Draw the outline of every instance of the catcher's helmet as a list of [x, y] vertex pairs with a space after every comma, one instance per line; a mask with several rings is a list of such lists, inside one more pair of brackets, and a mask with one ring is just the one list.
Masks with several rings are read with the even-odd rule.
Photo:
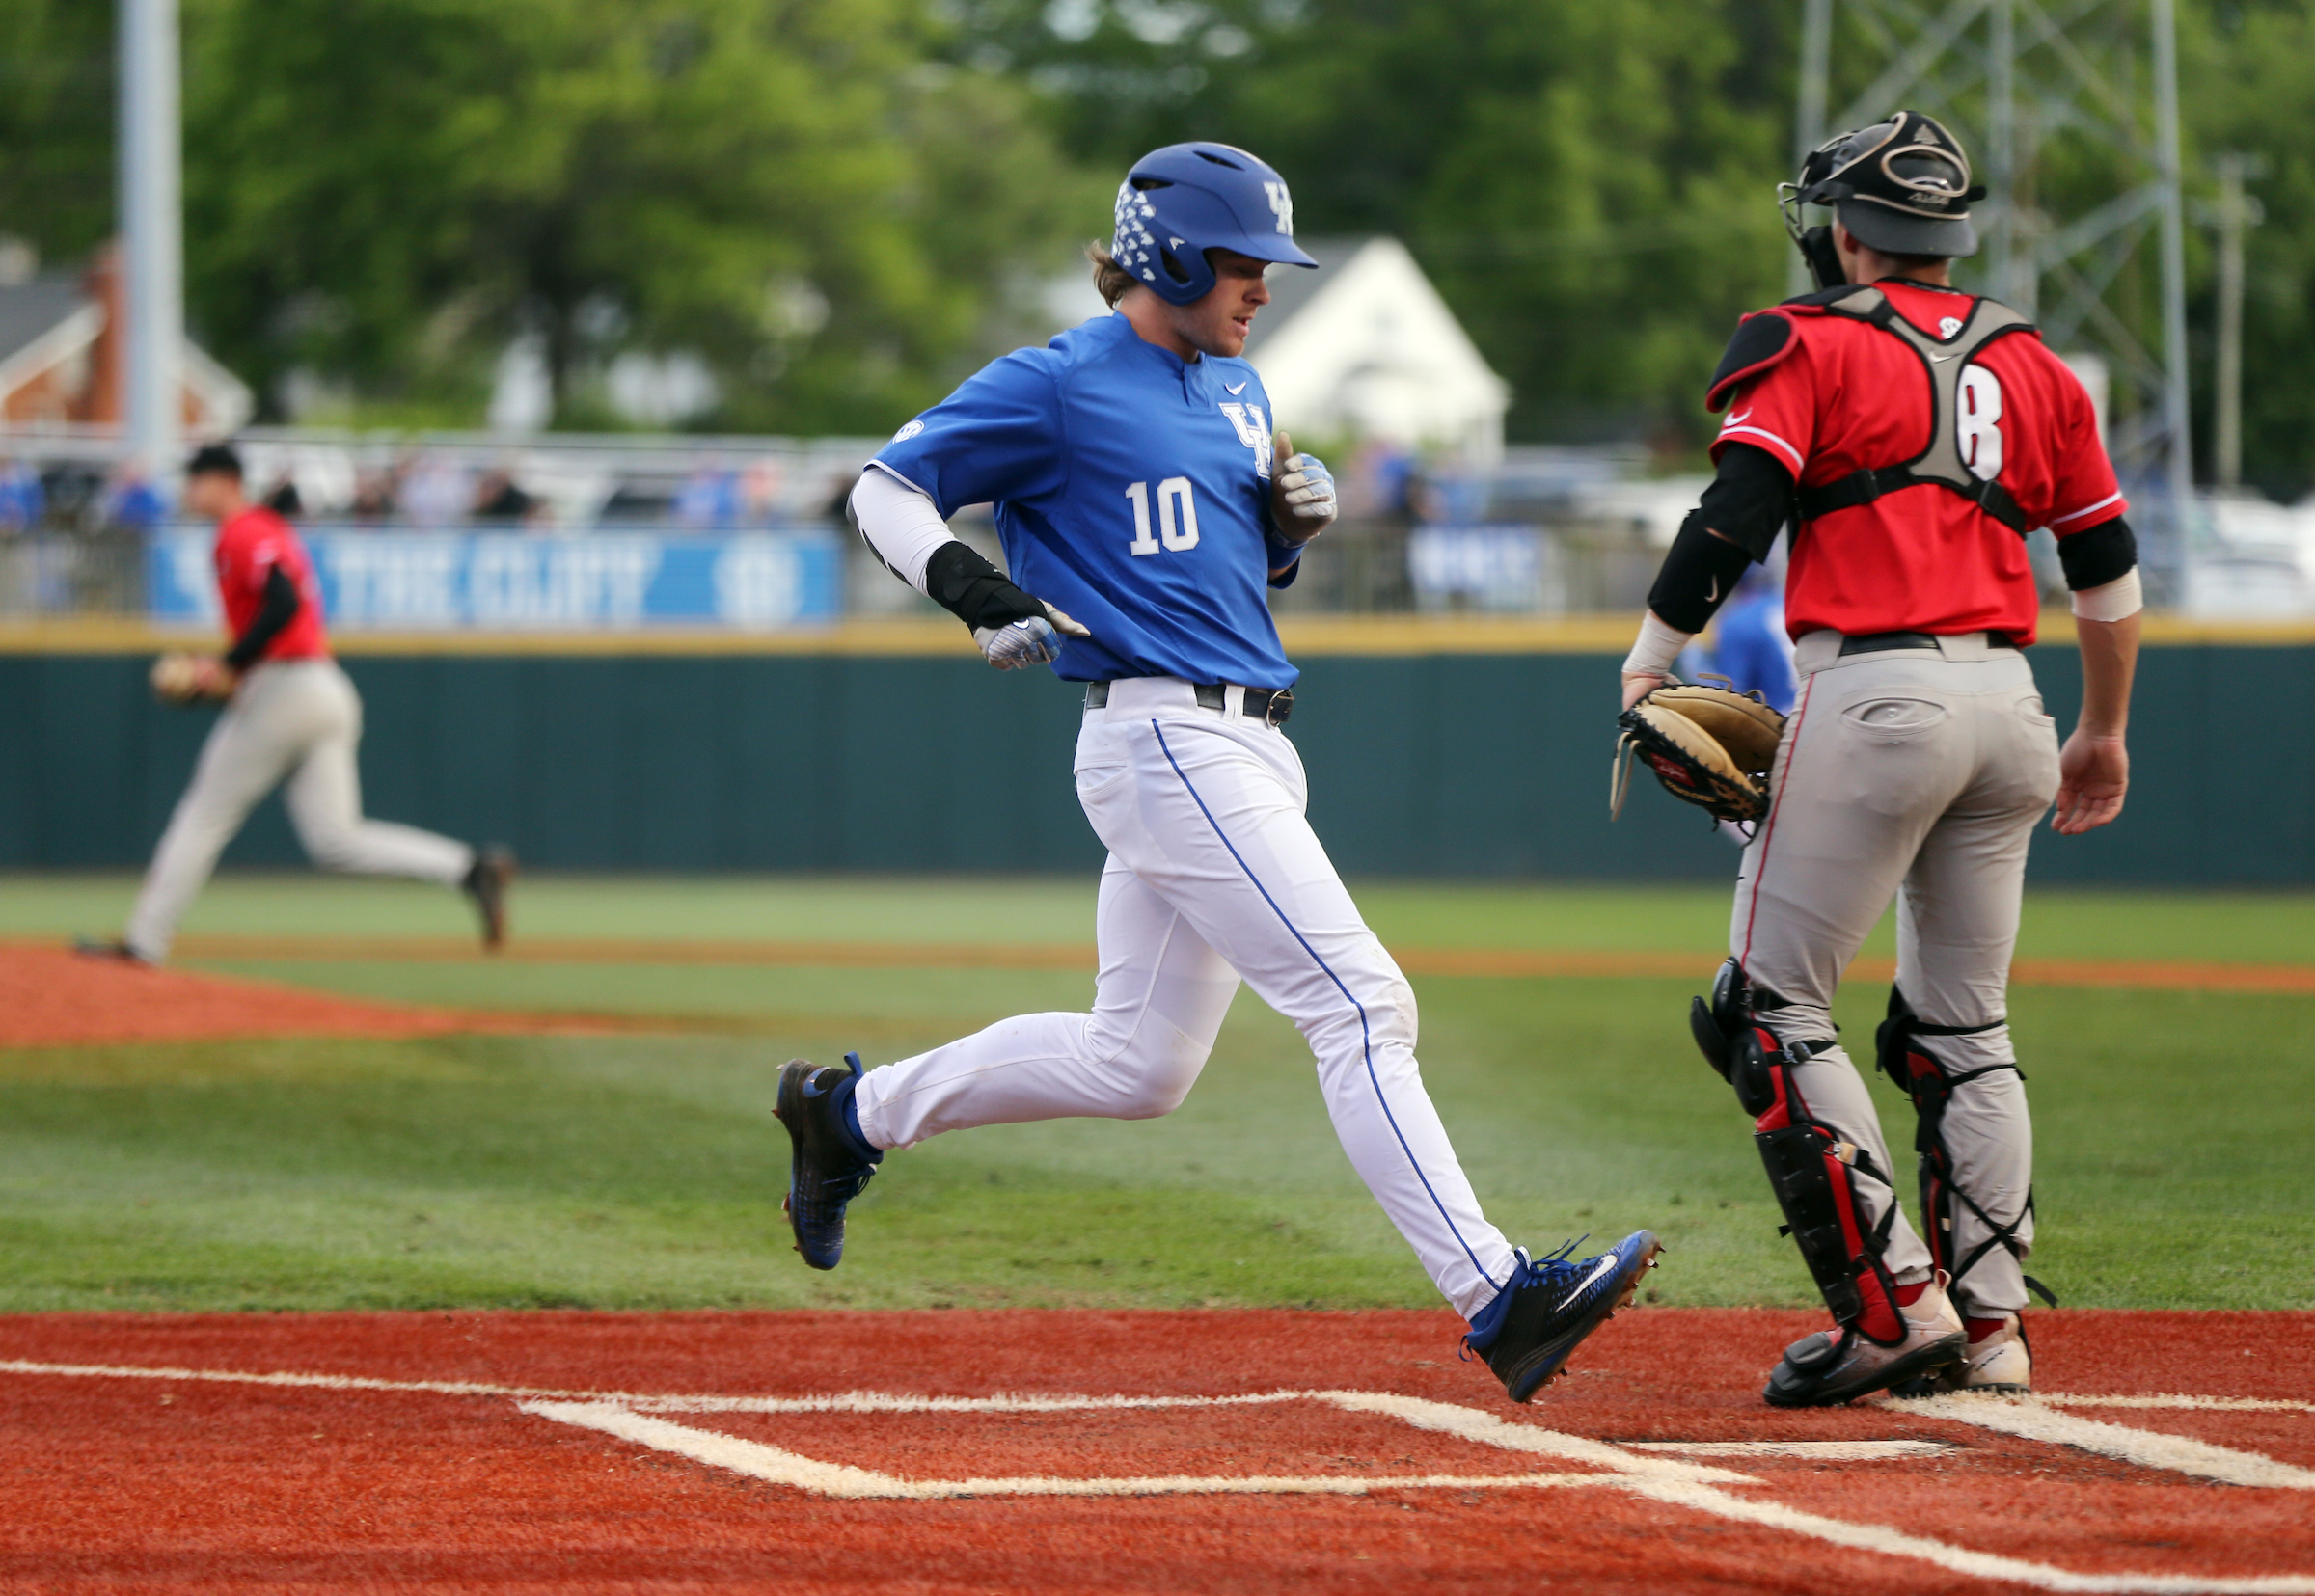
[[1796, 182], [1780, 185], [1779, 198], [1792, 234], [1808, 253], [1798, 208], [1809, 203], [1832, 206], [1843, 226], [1862, 243], [1886, 255], [1963, 257], [1975, 254], [1979, 241], [1970, 220], [1969, 203], [1985, 196], [1985, 186], [1974, 183], [1968, 159], [1958, 141], [1933, 118], [1901, 110], [1885, 122], [1834, 136], [1809, 154]]
[[1266, 261], [1315, 267], [1317, 262], [1293, 242], [1293, 203], [1285, 181], [1275, 170], [1241, 149], [1216, 143], [1193, 142], [1159, 148], [1136, 161], [1117, 193], [1112, 258], [1137, 281], [1170, 303], [1187, 306], [1212, 289], [1218, 277], [1204, 252], [1218, 247]]

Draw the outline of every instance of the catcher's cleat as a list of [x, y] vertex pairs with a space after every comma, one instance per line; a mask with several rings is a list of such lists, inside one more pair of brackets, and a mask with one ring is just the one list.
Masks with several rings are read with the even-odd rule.
[[1968, 1346], [1966, 1331], [1938, 1279], [1928, 1283], [1914, 1303], [1896, 1308], [1905, 1335], [1893, 1346], [1876, 1341], [1850, 1325], [1813, 1334], [1789, 1345], [1762, 1393], [1770, 1405], [1782, 1407], [1831, 1406], [1929, 1376], [1964, 1359]]
[[775, 1112], [792, 1139], [791, 1177], [782, 1206], [791, 1223], [797, 1251], [812, 1268], [830, 1270], [839, 1263], [844, 1241], [846, 1205], [866, 1186], [883, 1155], [863, 1156], [846, 1125], [843, 1109], [863, 1070], [858, 1054], [846, 1054], [846, 1069], [817, 1068], [803, 1060], [792, 1061], [781, 1069]]
[[460, 884], [462, 890], [473, 900], [481, 923], [481, 939], [485, 948], [495, 950], [504, 944], [506, 927], [506, 893], [518, 868], [514, 853], [504, 847], [495, 847], [479, 852]]
[[101, 940], [76, 936], [72, 950], [79, 957], [109, 960], [142, 968], [155, 968], [155, 962], [140, 955], [123, 939]]
[[1523, 1403], [1563, 1369], [1574, 1348], [1633, 1297], [1639, 1281], [1654, 1264], [1663, 1248], [1651, 1231], [1634, 1231], [1608, 1253], [1577, 1260], [1567, 1258], [1574, 1242], [1543, 1259], [1533, 1259], [1521, 1249], [1518, 1271], [1494, 1300], [1474, 1318], [1463, 1343], [1468, 1352], [1480, 1354], [1504, 1385], [1512, 1401]]
[[1921, 1396], [1953, 1393], [2022, 1396], [2031, 1393], [2031, 1349], [2019, 1313], [2008, 1312], [1989, 1317], [1971, 1316], [1965, 1321], [1970, 1339], [1965, 1358], [1894, 1391], [1900, 1396]]

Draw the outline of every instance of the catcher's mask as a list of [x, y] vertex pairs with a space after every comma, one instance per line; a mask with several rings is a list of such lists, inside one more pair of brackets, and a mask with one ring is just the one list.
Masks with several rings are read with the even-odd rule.
[[1796, 181], [1779, 184], [1778, 198], [1787, 230], [1820, 289], [1841, 285], [1845, 280], [1828, 227], [1804, 228], [1802, 205], [1829, 206], [1858, 241], [1886, 255], [1956, 258], [1975, 255], [1979, 241], [1970, 219], [1969, 203], [1985, 196], [1984, 185], [1974, 182], [1967, 155], [1957, 140], [1935, 120], [1916, 112], [1900, 111], [1885, 122], [1833, 136], [1809, 154]]

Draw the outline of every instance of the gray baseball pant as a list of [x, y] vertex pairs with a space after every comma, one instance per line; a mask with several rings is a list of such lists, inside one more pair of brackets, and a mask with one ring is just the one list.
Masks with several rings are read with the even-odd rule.
[[460, 883], [476, 858], [468, 845], [413, 827], [368, 820], [362, 815], [357, 754], [363, 713], [357, 690], [335, 662], [323, 659], [261, 663], [247, 674], [204, 744], [191, 783], [178, 801], [151, 862], [123, 938], [131, 952], [155, 963], [167, 958], [178, 922], [211, 874], [218, 856], [253, 809], [286, 774], [286, 806], [303, 847], [319, 868], [347, 873], [406, 877], [449, 884]]
[[[1756, 987], [1773, 990], [1787, 1006], [1757, 1015], [1782, 1041], [1833, 1039], [1830, 1006], [1843, 970], [1896, 895], [1899, 988], [1924, 1024], [1989, 1029], [1925, 1041], [1948, 1076], [2015, 1063], [2004, 1002], [2030, 834], [2058, 788], [2057, 740], [2023, 654], [1973, 634], [1938, 639], [1938, 648], [1840, 655], [1841, 636], [1822, 630], [1801, 637], [1795, 655], [1803, 689], [1773, 770], [1774, 806], [1746, 850], [1733, 907], [1730, 947]], [[2016, 1255], [1997, 1242], [1954, 1285], [1961, 1312], [1986, 1316], [2027, 1306], [2020, 1260], [2031, 1245], [2031, 1129], [2021, 1074], [1998, 1068], [1953, 1088], [1942, 1125], [1956, 1182], [1998, 1227], [2015, 1227]], [[1791, 1072], [1811, 1114], [1893, 1177], [1915, 1163], [1893, 1164], [1868, 1088], [1844, 1047], [1833, 1044]], [[1883, 1258], [1900, 1285], [1928, 1278], [1932, 1256], [1900, 1210]], [[1947, 1258], [1966, 1260], [1991, 1233], [1965, 1204], [1957, 1204]], [[1889, 1184], [1854, 1171], [1854, 1184], [1872, 1223], [1899, 1200]]]

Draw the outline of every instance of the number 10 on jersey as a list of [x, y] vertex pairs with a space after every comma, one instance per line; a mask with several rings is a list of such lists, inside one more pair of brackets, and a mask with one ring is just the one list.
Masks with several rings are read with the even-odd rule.
[[1148, 482], [1132, 482], [1124, 491], [1132, 507], [1134, 536], [1129, 551], [1133, 555], [1153, 555], [1163, 549], [1180, 553], [1194, 548], [1200, 539], [1190, 479], [1178, 476], [1162, 480], [1157, 487], [1157, 524], [1154, 531], [1150, 489]]

